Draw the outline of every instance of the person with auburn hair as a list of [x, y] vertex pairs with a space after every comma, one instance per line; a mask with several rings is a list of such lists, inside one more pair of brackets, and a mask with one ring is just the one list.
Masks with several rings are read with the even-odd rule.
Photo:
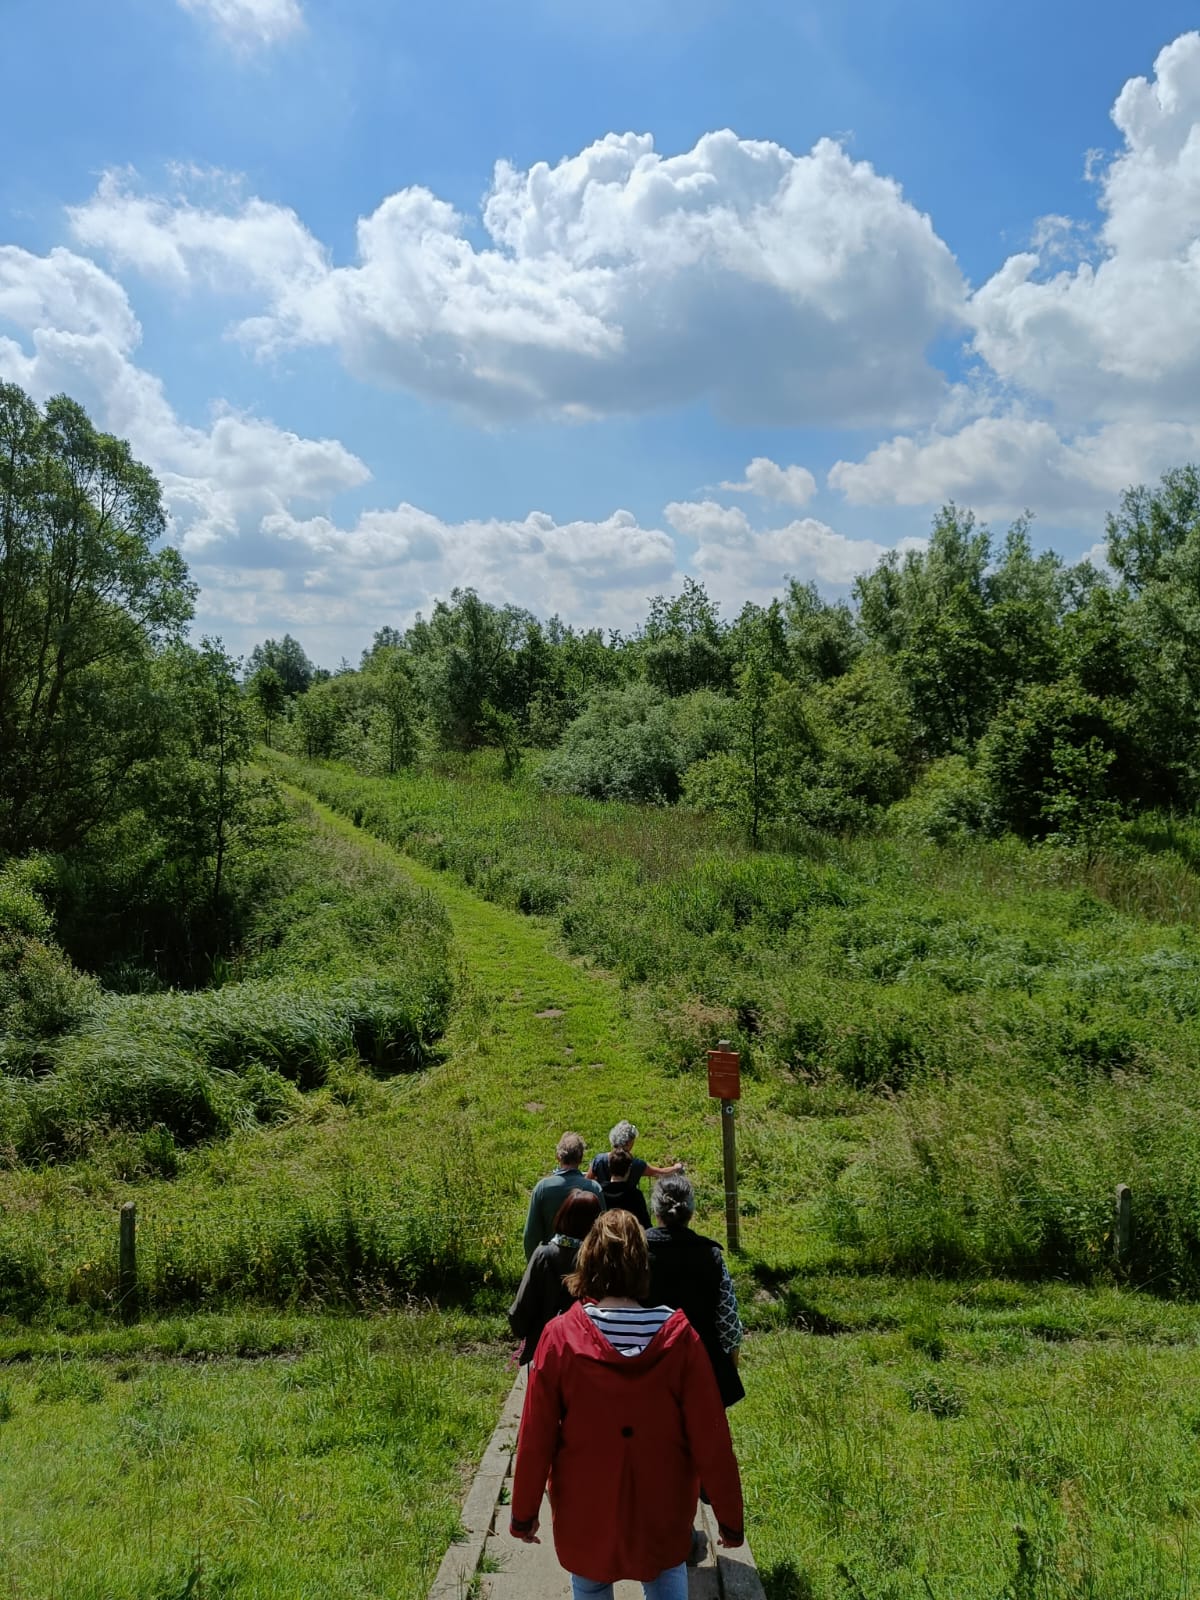
[[531, 1363], [519, 1434], [512, 1497], [510, 1532], [517, 1539], [537, 1543], [541, 1500], [549, 1478], [555, 1552], [571, 1578], [574, 1600], [611, 1600], [614, 1581], [641, 1580], [647, 1600], [687, 1600], [687, 1559], [702, 1478], [719, 1524], [721, 1545], [733, 1547], [744, 1542], [741, 1484], [725, 1414], [709, 1358], [683, 1311], [643, 1304], [649, 1285], [649, 1260], [643, 1232], [632, 1214], [621, 1210], [601, 1213], [580, 1247], [575, 1271], [566, 1281], [578, 1303], [546, 1326]]
[[577, 1189], [570, 1191], [553, 1219], [554, 1235], [547, 1244], [538, 1246], [529, 1260], [515, 1298], [507, 1314], [512, 1333], [523, 1340], [518, 1359], [522, 1366], [532, 1358], [543, 1329], [550, 1320], [569, 1309], [573, 1298], [564, 1280], [574, 1268], [580, 1246], [601, 1210], [602, 1200], [592, 1192]]

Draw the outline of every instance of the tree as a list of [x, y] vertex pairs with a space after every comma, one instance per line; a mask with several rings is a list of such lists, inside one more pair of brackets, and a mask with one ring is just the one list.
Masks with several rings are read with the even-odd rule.
[[360, 667], [365, 669], [374, 656], [384, 650], [404, 647], [404, 635], [392, 625], [382, 625], [374, 634], [371, 646], [362, 652]]
[[863, 647], [861, 631], [850, 609], [844, 602], [829, 603], [822, 600], [813, 582], [803, 585], [792, 578], [782, 608], [783, 631], [789, 662], [780, 668], [801, 683], [823, 682], [842, 675], [850, 669]]
[[247, 676], [254, 679], [264, 668], [270, 668], [278, 676], [285, 696], [290, 698], [305, 693], [314, 681], [315, 669], [298, 641], [289, 634], [285, 634], [281, 640], [268, 639], [253, 649], [247, 661]]
[[688, 576], [681, 594], [669, 600], [660, 595], [653, 598], [641, 640], [641, 653], [646, 681], [667, 695], [680, 696], [702, 688], [729, 689], [731, 669], [723, 648], [723, 632], [716, 609], [702, 585]]
[[907, 791], [917, 766], [917, 738], [908, 687], [891, 658], [880, 650], [866, 650], [847, 673], [807, 691], [795, 685], [780, 693], [772, 714], [778, 726], [783, 770], [780, 782], [780, 814], [813, 826], [839, 831], [870, 825]]
[[511, 779], [516, 775], [521, 763], [521, 751], [519, 731], [516, 721], [509, 713], [502, 711], [485, 701], [481, 709], [480, 729], [483, 737], [502, 751], [504, 763], [503, 772], [504, 779]]
[[972, 516], [950, 504], [937, 513], [927, 551], [910, 551], [901, 563], [892, 551], [873, 572], [855, 582], [861, 621], [867, 636], [893, 658], [908, 684], [914, 714], [930, 756], [971, 748], [985, 730], [997, 700], [997, 650], [986, 579], [990, 557], [990, 535]]
[[1049, 683], [1058, 675], [1061, 651], [1061, 623], [1068, 594], [1068, 580], [1059, 557], [1051, 550], [1034, 555], [1029, 532], [1029, 517], [1021, 517], [1008, 532], [999, 560], [985, 579], [996, 701], [1001, 702], [1020, 685], [1034, 682]]
[[363, 671], [367, 694], [382, 711], [387, 743], [387, 772], [392, 773], [411, 764], [416, 759], [418, 740], [418, 725], [415, 664], [408, 652], [393, 644], [381, 646], [377, 644], [366, 661]]
[[428, 622], [419, 617], [406, 635], [406, 645], [414, 657], [424, 701], [443, 745], [468, 750], [487, 742], [484, 706], [511, 713], [514, 708], [515, 651], [533, 618], [518, 607], [497, 608], [482, 601], [473, 589], [453, 589], [449, 603], [438, 601]]
[[735, 668], [735, 700], [732, 749], [716, 752], [688, 769], [684, 782], [684, 798], [697, 808], [730, 811], [743, 824], [752, 845], [757, 848], [763, 824], [775, 815], [778, 804], [782, 762], [778, 730], [772, 726], [772, 706], [781, 682], [774, 665], [783, 655], [777, 604], [764, 612], [760, 608], [747, 606], [738, 621], [740, 658]]
[[178, 635], [192, 612], [195, 590], [177, 550], [156, 547], [166, 529], [159, 488], [149, 469], [134, 460], [126, 443], [96, 430], [81, 407], [63, 395], [53, 398], [41, 412], [15, 384], [0, 386], [0, 852], [71, 848], [120, 808], [129, 772], [153, 753], [154, 721], [145, 714], [154, 649]]
[[1132, 636], [1131, 656], [1137, 684], [1133, 698], [1139, 741], [1148, 764], [1157, 769], [1157, 782], [1143, 797], [1152, 803], [1194, 805], [1200, 797], [1200, 471], [1192, 465], [1166, 473], [1154, 491], [1142, 486], [1125, 492], [1118, 512], [1107, 519], [1109, 558], [1121, 578], [1126, 604], [1119, 631]]
[[161, 656], [156, 673], [163, 695], [165, 738], [163, 753], [146, 775], [147, 809], [160, 832], [169, 842], [168, 857], [177, 869], [204, 884], [203, 895], [215, 915], [220, 913], [232, 840], [246, 818], [251, 790], [244, 772], [250, 752], [250, 735], [244, 698], [237, 683], [237, 663], [227, 655], [219, 641], [204, 638], [199, 648], [179, 644]]
[[1126, 731], [1103, 701], [1072, 684], [1061, 682], [1050, 685], [1029, 685], [1000, 711], [981, 747], [980, 764], [998, 820], [1018, 835], [1038, 839], [1054, 834], [1073, 840], [1090, 837], [1120, 810], [1123, 783], [1132, 775]]
[[286, 713], [288, 698], [283, 681], [276, 669], [267, 663], [259, 666], [248, 682], [248, 689], [263, 719], [264, 741], [270, 749], [272, 741], [272, 730], [275, 721]]

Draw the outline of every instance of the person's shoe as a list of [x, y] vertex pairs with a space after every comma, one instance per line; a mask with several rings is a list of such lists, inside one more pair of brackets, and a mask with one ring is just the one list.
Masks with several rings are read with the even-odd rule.
[[685, 1563], [691, 1567], [699, 1566], [705, 1558], [708, 1548], [707, 1536], [702, 1530], [694, 1528], [692, 1533], [691, 1547]]

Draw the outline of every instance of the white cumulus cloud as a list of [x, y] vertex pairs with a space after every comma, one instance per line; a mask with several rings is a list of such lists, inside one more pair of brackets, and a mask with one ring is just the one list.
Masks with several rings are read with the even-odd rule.
[[970, 505], [984, 516], [1014, 515], [1027, 507], [1059, 520], [1092, 518], [1113, 504], [1125, 486], [1156, 477], [1168, 468], [1200, 454], [1200, 423], [1116, 422], [1066, 438], [1046, 420], [1008, 414], [979, 418], [953, 433], [932, 432], [919, 438], [900, 435], [879, 445], [860, 462], [838, 461], [829, 471], [829, 483], [855, 504], [925, 505], [953, 499]]
[[816, 482], [812, 473], [804, 467], [795, 465], [784, 467], [765, 457], [755, 457], [746, 467], [744, 480], [739, 482], [723, 481], [719, 486], [726, 491], [741, 493], [752, 493], [763, 499], [800, 506], [806, 504], [816, 491]]
[[184, 424], [168, 401], [161, 381], [131, 360], [141, 332], [122, 288], [91, 262], [61, 249], [43, 258], [14, 247], [0, 248], [0, 325], [12, 328], [19, 337], [0, 336], [0, 378], [19, 383], [39, 401], [65, 390], [84, 404], [99, 425], [129, 440], [135, 453], [159, 475], [177, 539], [189, 553], [230, 537], [296, 502], [321, 503], [370, 479], [366, 465], [336, 439], [307, 439], [265, 420], [218, 407], [208, 429]]
[[[1097, 172], [1103, 216], [1096, 252], [1071, 270], [1042, 275], [1044, 249], [1014, 254], [976, 294], [971, 304], [975, 348], [1000, 378], [1041, 399], [1069, 420], [1145, 416], [1200, 417], [1200, 33], [1188, 33], [1167, 46], [1156, 59], [1154, 80], [1138, 77], [1125, 83], [1111, 114], [1125, 142], [1115, 158]], [[1059, 236], [1067, 219], [1057, 219]]]
[[480, 217], [487, 243], [472, 239], [473, 221], [424, 188], [401, 188], [358, 222], [356, 262], [337, 266], [291, 211], [258, 198], [216, 204], [145, 194], [130, 173], [107, 174], [92, 200], [71, 215], [78, 239], [179, 284], [194, 280], [262, 297], [262, 312], [240, 324], [240, 336], [263, 352], [301, 343], [334, 346], [353, 372], [502, 419], [531, 414], [567, 417], [636, 412], [706, 399], [725, 417], [783, 422], [903, 423], [932, 416], [947, 384], [925, 357], [930, 342], [964, 322], [966, 288], [950, 250], [894, 182], [827, 139], [804, 155], [725, 131], [704, 135], [688, 153], [661, 156], [648, 135], [610, 135], [570, 158], [521, 170], [500, 161]]
[[[787, 578], [814, 582], [826, 589], [844, 589], [877, 564], [889, 547], [869, 539], [850, 538], [814, 517], [799, 518], [777, 527], [755, 528], [741, 508], [724, 507], [712, 501], [670, 503], [663, 512], [673, 529], [695, 543], [695, 554], [685, 564], [708, 584], [711, 593], [738, 606], [745, 600], [766, 603], [781, 592]], [[924, 538], [901, 540], [897, 549], [923, 548]]]
[[1100, 227], [1060, 215], [1038, 219], [1032, 249], [1011, 256], [968, 302], [974, 351], [984, 362], [977, 415], [960, 414], [973, 395], [969, 384], [952, 395], [960, 415], [946, 414], [932, 429], [894, 437], [873, 448], [862, 461], [837, 461], [828, 482], [856, 503], [918, 505], [956, 498], [988, 514], [1012, 513], [1026, 506], [1060, 519], [1093, 518], [1130, 483], [1152, 480], [1168, 467], [1200, 454], [1200, 32], [1184, 34], [1158, 53], [1152, 77], [1127, 81], [1111, 109], [1122, 147], [1108, 160], [1090, 154], [1087, 170], [1099, 187]]

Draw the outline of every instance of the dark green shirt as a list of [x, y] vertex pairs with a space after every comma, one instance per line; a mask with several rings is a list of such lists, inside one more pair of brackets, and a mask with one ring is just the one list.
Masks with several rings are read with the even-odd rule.
[[537, 1247], [550, 1241], [554, 1232], [553, 1222], [559, 1208], [569, 1193], [575, 1189], [585, 1189], [599, 1197], [601, 1209], [605, 1209], [605, 1201], [600, 1185], [587, 1177], [577, 1168], [560, 1169], [540, 1180], [532, 1191], [524, 1234], [524, 1250], [527, 1261]]

